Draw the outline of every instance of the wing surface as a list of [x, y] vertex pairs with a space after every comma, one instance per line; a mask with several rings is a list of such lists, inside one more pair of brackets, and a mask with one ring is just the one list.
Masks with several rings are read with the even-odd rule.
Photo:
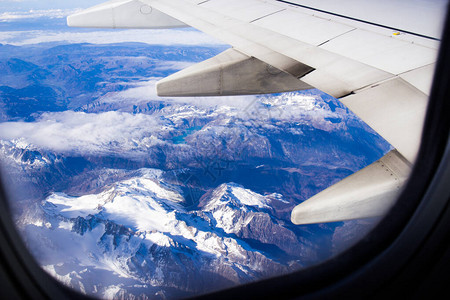
[[[230, 44], [233, 48], [211, 59], [167, 77], [157, 85], [158, 93], [165, 96], [225, 95], [268, 93], [306, 89], [315, 87], [339, 99], [350, 109], [396, 148], [395, 154], [389, 153], [382, 160], [388, 160], [390, 165], [403, 165], [401, 174], [407, 174], [410, 164], [414, 162], [418, 150], [438, 49], [442, 17], [435, 15], [444, 12], [447, 1], [426, 2], [415, 0], [372, 1], [342, 0], [339, 5], [330, 0], [302, 1], [241, 0], [114, 0], [67, 18], [72, 26], [93, 26], [103, 20], [102, 27], [127, 27], [151, 28], [189, 25]], [[381, 203], [386, 208], [392, 204], [400, 185], [382, 183], [383, 192], [374, 198], [368, 191], [376, 191], [375, 181], [385, 182], [384, 175], [371, 165], [368, 171], [361, 170], [342, 182], [299, 205], [293, 210], [292, 221], [297, 224], [311, 212], [318, 216], [323, 212], [322, 217], [308, 218], [308, 223], [335, 221], [358, 218], [381, 213], [383, 209], [374, 208], [374, 203]], [[355, 186], [352, 182], [360, 182], [360, 192], [355, 192]], [[368, 174], [376, 180], [362, 180]], [[323, 209], [334, 211], [333, 217]], [[428, 26], [417, 26], [419, 20]]]

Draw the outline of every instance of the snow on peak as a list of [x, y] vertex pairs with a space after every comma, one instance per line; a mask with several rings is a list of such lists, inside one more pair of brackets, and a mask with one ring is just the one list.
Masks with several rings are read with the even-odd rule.
[[[286, 267], [269, 255], [258, 245], [251, 245], [246, 241], [265, 234], [264, 242], [284, 248], [277, 238], [281, 236], [273, 233], [280, 232], [290, 238], [291, 232], [277, 225], [268, 211], [274, 194], [263, 196], [235, 183], [222, 184], [204, 195], [207, 205], [201, 207], [197, 210], [188, 210], [179, 203], [183, 200], [180, 188], [164, 181], [161, 170], [141, 169], [135, 177], [115, 183], [101, 193], [75, 197], [62, 193], [54, 193], [45, 200], [42, 206], [48, 218], [49, 227], [39, 224], [26, 226], [28, 239], [45, 241], [44, 246], [51, 251], [42, 258], [48, 272], [67, 284], [83, 284], [84, 292], [105, 296], [118, 293], [108, 278], [98, 292], [89, 282], [89, 276], [96, 274], [105, 274], [125, 280], [130, 284], [135, 281], [155, 287], [163, 288], [179, 281], [177, 274], [186, 273], [188, 278], [195, 278], [208, 271], [214, 276], [222, 276], [230, 280], [247, 280], [256, 276], [263, 276], [273, 271], [284, 272]], [[188, 283], [190, 288], [198, 286], [197, 280]], [[72, 273], [64, 272], [75, 268], [76, 272]]]
[[210, 199], [203, 209], [203, 210], [212, 212], [212, 217], [214, 218], [217, 227], [222, 229], [227, 233], [234, 233], [238, 232], [252, 221], [255, 215], [265, 215], [268, 213], [260, 211], [260, 209], [270, 209], [269, 202], [271, 199], [270, 197], [261, 195], [234, 183], [227, 183], [221, 185], [205, 196]]
[[8, 159], [18, 165], [24, 166], [37, 167], [43, 167], [47, 165], [58, 161], [59, 159], [57, 155], [49, 152], [40, 150], [33, 145], [29, 143], [24, 139], [20, 139], [6, 140], [0, 140], [0, 156], [4, 159]]
[[215, 189], [212, 193], [211, 199], [206, 206], [204, 210], [212, 210], [230, 203], [231, 204], [237, 206], [251, 206], [261, 208], [270, 208], [269, 203], [270, 200], [265, 196], [259, 194], [247, 189], [240, 185], [235, 183], [224, 183]]
[[72, 197], [62, 193], [54, 193], [47, 198], [43, 205], [44, 210], [51, 215], [60, 215], [67, 218], [86, 217], [89, 215], [100, 215], [101, 217], [132, 228], [136, 230], [148, 231], [149, 230], [156, 230], [165, 231], [168, 224], [175, 220], [174, 211], [185, 211], [179, 203], [185, 200], [178, 191], [160, 183], [154, 177], [157, 173], [150, 170], [145, 170], [142, 177], [136, 177], [114, 184], [110, 189], [98, 194], [85, 195], [80, 197]]

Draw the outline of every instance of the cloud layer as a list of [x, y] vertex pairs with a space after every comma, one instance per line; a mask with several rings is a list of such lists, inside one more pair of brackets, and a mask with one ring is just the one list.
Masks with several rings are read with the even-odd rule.
[[135, 151], [137, 155], [142, 150], [160, 142], [153, 134], [160, 126], [157, 119], [151, 116], [141, 114], [135, 115], [119, 112], [108, 112], [97, 114], [88, 114], [81, 112], [66, 111], [57, 113], [45, 113], [35, 122], [9, 122], [0, 124], [0, 139], [7, 140], [23, 139], [27, 142], [38, 148], [61, 152], [84, 154], [127, 154]]
[[50, 9], [48, 10], [34, 10], [22, 11], [0, 12], [0, 22], [17, 21], [25, 19], [46, 18], [64, 18], [71, 14], [72, 14], [80, 10], [76, 9]]

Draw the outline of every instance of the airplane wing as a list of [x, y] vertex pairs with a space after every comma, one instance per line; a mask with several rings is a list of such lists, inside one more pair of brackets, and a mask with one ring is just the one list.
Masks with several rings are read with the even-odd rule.
[[291, 217], [293, 224], [304, 224], [348, 220], [382, 215], [390, 208], [407, 177], [418, 150], [437, 54], [442, 24], [438, 23], [436, 16], [444, 13], [448, 1], [388, 0], [371, 1], [345, 0], [158, 0], [112, 0], [68, 17], [68, 26], [119, 28], [166, 28], [192, 26], [233, 46], [217, 56], [162, 79], [156, 87], [160, 96], [210, 96], [272, 93], [317, 88], [337, 98], [396, 148], [376, 162], [350, 176], [295, 207]]

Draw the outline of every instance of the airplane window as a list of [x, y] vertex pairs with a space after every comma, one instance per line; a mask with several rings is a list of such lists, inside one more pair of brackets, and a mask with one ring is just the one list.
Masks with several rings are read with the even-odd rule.
[[63, 2], [56, 9], [54, 2], [2, 1], [0, 7], [0, 154], [3, 178], [8, 194], [15, 223], [28, 249], [43, 269], [59, 281], [83, 294], [105, 299], [145, 297], [152, 299], [169, 299], [193, 296], [285, 274], [319, 264], [341, 253], [359, 241], [378, 224], [382, 216], [377, 216], [310, 224], [294, 224], [290, 216], [296, 206], [345, 178], [372, 164], [395, 148], [337, 99], [315, 88], [289, 92], [242, 96], [202, 97], [164, 97], [156, 95], [156, 83], [169, 75], [213, 57], [228, 50], [230, 46], [194, 29], [188, 28], [152, 30], [137, 29], [123, 30], [73, 28], [67, 26], [65, 17], [102, 1]]

